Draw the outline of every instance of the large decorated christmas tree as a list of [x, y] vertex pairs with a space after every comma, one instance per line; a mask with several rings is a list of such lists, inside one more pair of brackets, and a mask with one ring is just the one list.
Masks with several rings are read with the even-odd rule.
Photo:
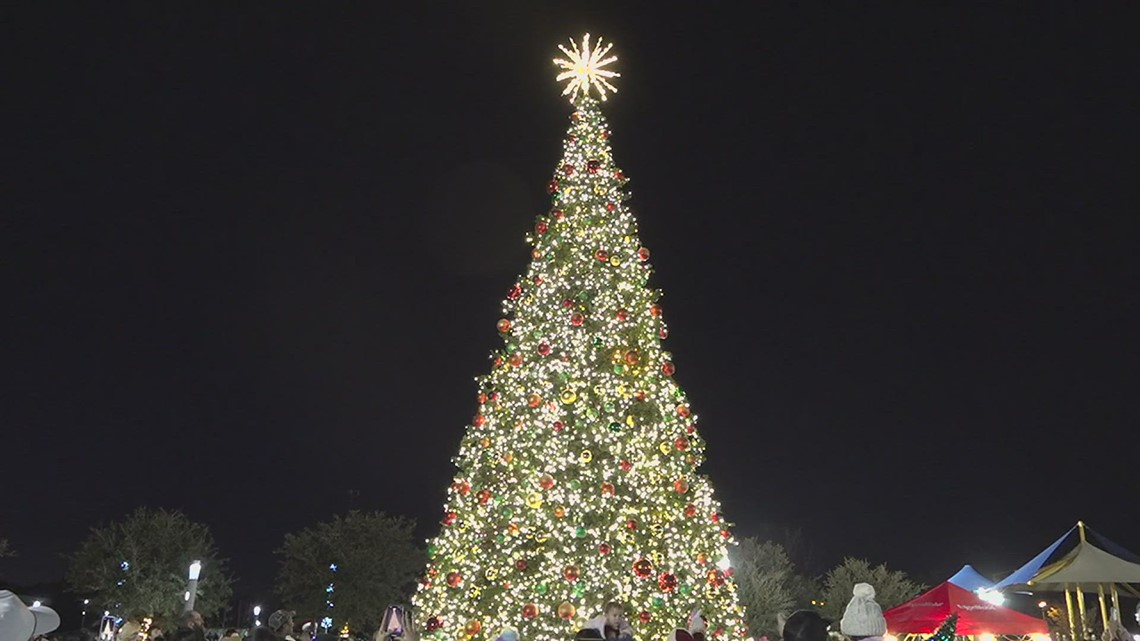
[[614, 162], [601, 103], [613, 91], [610, 46], [592, 45], [587, 34], [580, 48], [573, 40], [557, 63], [574, 107], [562, 157], [548, 186], [551, 209], [537, 218], [531, 236], [532, 260], [526, 274], [509, 289], [497, 328], [504, 342], [488, 375], [479, 378], [478, 407], [454, 461], [459, 469], [446, 497], [441, 534], [428, 544], [429, 564], [414, 601], [424, 631], [436, 638], [493, 640], [505, 626], [517, 630], [524, 641], [567, 640], [611, 599], [622, 602], [639, 640], [663, 640], [696, 609], [703, 611], [714, 639], [743, 639], [747, 634], [726, 554], [732, 538], [707, 478], [696, 473], [705, 449], [688, 399], [674, 379], [675, 364], [663, 345], [668, 333], [656, 290], [649, 288], [650, 251], [639, 243], [636, 219], [626, 204], [628, 179]]

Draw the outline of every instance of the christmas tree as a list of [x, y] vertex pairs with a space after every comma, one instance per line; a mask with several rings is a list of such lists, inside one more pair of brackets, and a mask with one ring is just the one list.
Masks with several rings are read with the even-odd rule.
[[696, 416], [674, 378], [675, 364], [661, 344], [668, 334], [656, 290], [648, 288], [650, 251], [639, 243], [635, 218], [627, 205], [627, 179], [611, 157], [610, 133], [600, 107], [618, 74], [607, 68], [616, 58], [586, 36], [580, 46], [560, 47], [568, 58], [555, 60], [574, 108], [562, 157], [548, 186], [552, 204], [548, 213], [538, 216], [531, 236], [532, 260], [525, 276], [509, 289], [497, 328], [504, 342], [488, 375], [479, 378], [478, 408], [454, 459], [459, 470], [448, 492], [440, 535], [428, 544], [429, 564], [413, 603], [428, 635], [440, 639], [492, 641], [505, 626], [517, 630], [524, 641], [568, 639], [609, 600], [621, 601], [639, 639], [664, 639], [697, 608], [704, 612], [714, 639], [742, 639], [747, 635], [726, 555], [732, 538], [708, 480], [694, 472], [703, 460], [704, 443], [695, 430]]
[[958, 613], [951, 613], [947, 618], [927, 641], [953, 641], [956, 635], [956, 629], [958, 618]]

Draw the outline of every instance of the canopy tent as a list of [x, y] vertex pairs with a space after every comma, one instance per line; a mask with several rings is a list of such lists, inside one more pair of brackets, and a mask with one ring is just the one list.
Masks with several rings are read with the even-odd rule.
[[[1076, 526], [1020, 568], [995, 585], [994, 590], [1017, 589], [1031, 589], [1037, 591], [1064, 591], [1071, 635], [1078, 638], [1077, 624], [1081, 627], [1082, 636], [1087, 636], [1085, 617], [1086, 610], [1084, 592], [1098, 593], [1102, 622], [1105, 628], [1109, 628], [1109, 614], [1105, 596], [1107, 586], [1114, 607], [1119, 611], [1118, 586], [1140, 596], [1129, 584], [1140, 583], [1140, 557], [1125, 549], [1078, 522]], [[1076, 595], [1079, 617], [1074, 615], [1073, 594]]]
[[971, 565], [967, 564], [961, 568], [958, 572], [948, 579], [947, 582], [972, 592], [975, 592], [980, 589], [988, 589], [993, 587], [993, 582], [986, 578], [974, 569]]
[[1048, 625], [1041, 619], [984, 601], [972, 592], [947, 581], [923, 594], [884, 613], [889, 633], [896, 635], [915, 634], [927, 635], [933, 633], [952, 614], [957, 613], [959, 617], [956, 632], [958, 636], [995, 635], [1021, 635], [1048, 634]]

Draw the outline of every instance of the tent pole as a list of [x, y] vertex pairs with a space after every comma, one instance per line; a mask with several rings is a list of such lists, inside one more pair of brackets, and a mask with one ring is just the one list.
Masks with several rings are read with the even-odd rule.
[[1103, 584], [1098, 584], [1098, 594], [1099, 602], [1102, 618], [1103, 627], [1106, 632], [1109, 628], [1109, 614], [1106, 603], [1104, 587]]
[[1073, 641], [1077, 641], [1076, 622], [1074, 614], [1072, 595], [1068, 584], [1065, 584], [1065, 596], [1069, 626], [1071, 635], [1070, 639]]
[[1119, 596], [1117, 588], [1115, 583], [1111, 585], [1111, 597], [1113, 606], [1118, 616], [1121, 621], [1123, 618], [1123, 614], [1120, 609]]
[[1078, 610], [1080, 621], [1081, 638], [1084, 639], [1088, 637], [1088, 631], [1086, 627], [1086, 621], [1087, 611], [1082, 587], [1078, 582], [1076, 585], [1076, 591], [1078, 606]]

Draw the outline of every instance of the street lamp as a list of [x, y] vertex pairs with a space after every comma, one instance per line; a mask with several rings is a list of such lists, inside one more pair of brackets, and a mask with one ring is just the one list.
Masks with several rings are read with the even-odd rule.
[[185, 611], [189, 612], [193, 610], [195, 605], [198, 582], [201, 570], [202, 564], [201, 560], [195, 560], [189, 565], [188, 572], [188, 588], [185, 597], [186, 600]]
[[260, 627], [261, 623], [259, 618], [262, 608], [259, 604], [253, 607], [254, 623], [254, 627]]

